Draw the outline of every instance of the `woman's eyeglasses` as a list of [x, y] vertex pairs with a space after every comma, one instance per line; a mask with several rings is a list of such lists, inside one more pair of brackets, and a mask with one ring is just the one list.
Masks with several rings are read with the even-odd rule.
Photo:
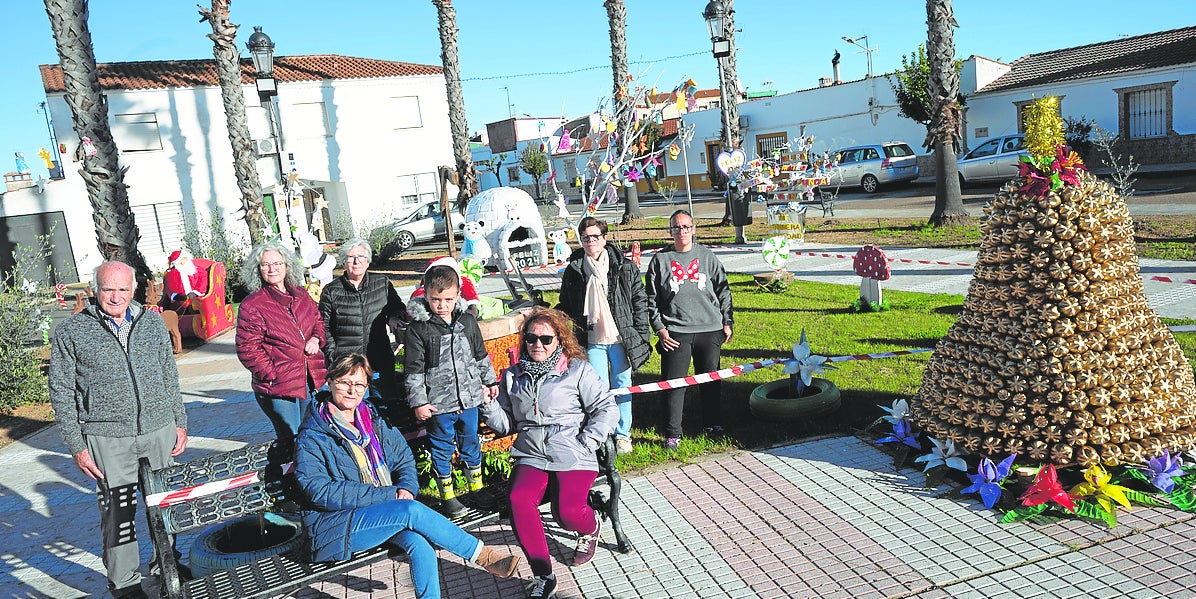
[[364, 394], [369, 389], [369, 385], [364, 383], [354, 383], [342, 380], [335, 380], [334, 385], [343, 392], [355, 392], [360, 394]]
[[260, 262], [260, 268], [265, 271], [277, 270], [281, 270], [285, 268], [286, 262]]
[[605, 236], [604, 234], [592, 235], [587, 234], [581, 236], [582, 240], [588, 242], [596, 242], [604, 238]]
[[689, 232], [693, 232], [696, 228], [692, 225], [682, 225], [678, 226], [673, 226], [669, 229], [671, 233]]
[[531, 345], [537, 342], [546, 347], [552, 344], [555, 338], [553, 335], [537, 335], [529, 333], [525, 333], [523, 336], [524, 343]]

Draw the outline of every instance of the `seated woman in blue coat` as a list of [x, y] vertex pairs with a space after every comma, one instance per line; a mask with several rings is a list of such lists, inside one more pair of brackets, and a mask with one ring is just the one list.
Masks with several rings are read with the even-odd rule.
[[328, 371], [329, 391], [321, 392], [299, 428], [296, 463], [298, 481], [309, 501], [301, 516], [314, 561], [346, 560], [354, 553], [385, 545], [401, 549], [409, 556], [416, 597], [440, 598], [436, 546], [480, 565], [493, 574], [505, 578], [514, 574], [520, 558], [492, 549], [432, 509], [414, 499], [419, 487], [414, 458], [403, 436], [378, 417], [372, 405], [363, 400], [373, 375], [366, 357], [353, 352], [338, 359]]

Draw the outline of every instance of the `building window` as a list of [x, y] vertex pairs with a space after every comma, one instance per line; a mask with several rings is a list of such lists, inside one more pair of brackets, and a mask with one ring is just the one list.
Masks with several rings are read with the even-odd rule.
[[[1020, 134], [1026, 134], [1025, 123], [1025, 115], [1027, 108], [1036, 100], [1033, 99], [1014, 102], [1017, 118], [1017, 132]], [[1060, 116], [1062, 115], [1062, 107], [1064, 96], [1057, 96], [1058, 102], [1057, 106]]]
[[420, 110], [419, 98], [415, 96], [392, 97], [390, 111], [394, 120], [394, 129], [405, 129], [418, 128], [422, 127], [422, 118]]
[[185, 231], [183, 212], [180, 201], [133, 206], [131, 210], [141, 236], [137, 247], [146, 253], [159, 253], [166, 254], [183, 246]]
[[1119, 134], [1130, 139], [1140, 139], [1166, 136], [1171, 132], [1173, 120], [1173, 86], [1178, 82], [1170, 81], [1161, 83], [1114, 89], [1118, 96]]
[[520, 182], [520, 175], [521, 169], [517, 166], [508, 167], [508, 181], [513, 184]]
[[123, 152], [156, 151], [162, 149], [159, 127], [157, 122], [155, 113], [141, 113], [137, 114], [114, 114], [112, 132], [113, 138], [119, 150]]
[[775, 133], [756, 135], [757, 155], [761, 157], [769, 157], [774, 150], [779, 150], [784, 152], [788, 143], [787, 131]]
[[287, 115], [283, 117], [282, 129], [287, 139], [300, 139], [323, 138], [329, 136], [329, 125], [324, 102], [312, 102], [295, 104], [288, 106]]
[[436, 200], [437, 187], [436, 176], [434, 172], [398, 176], [396, 193], [400, 198], [402, 208], [422, 202]]

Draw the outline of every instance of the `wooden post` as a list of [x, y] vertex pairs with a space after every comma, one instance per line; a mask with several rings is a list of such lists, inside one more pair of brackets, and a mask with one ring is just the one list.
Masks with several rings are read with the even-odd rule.
[[452, 211], [448, 196], [447, 184], [449, 180], [455, 173], [455, 169], [447, 166], [442, 166], [437, 168], [440, 181], [440, 205], [445, 222], [448, 254], [455, 260], [457, 259], [457, 252], [455, 244], [455, 234], [452, 216]]

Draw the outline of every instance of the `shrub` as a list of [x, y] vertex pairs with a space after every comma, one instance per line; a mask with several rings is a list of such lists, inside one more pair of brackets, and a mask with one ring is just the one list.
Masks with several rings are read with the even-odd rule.
[[35, 273], [35, 265], [45, 262], [52, 252], [49, 236], [38, 236], [39, 244], [19, 246], [13, 253], [14, 268], [0, 280], [0, 412], [8, 412], [24, 404], [48, 400], [47, 379], [41, 367], [38, 348], [42, 343], [41, 327], [48, 308], [44, 286], [40, 281], [53, 281], [53, 269], [47, 268], [45, 273]]
[[246, 295], [241, 280], [241, 268], [250, 250], [247, 235], [229, 231], [224, 215], [219, 209], [213, 209], [208, 217], [201, 219], [190, 213], [185, 220], [184, 244], [194, 256], [224, 263], [226, 267], [226, 301], [231, 303], [241, 300]]

